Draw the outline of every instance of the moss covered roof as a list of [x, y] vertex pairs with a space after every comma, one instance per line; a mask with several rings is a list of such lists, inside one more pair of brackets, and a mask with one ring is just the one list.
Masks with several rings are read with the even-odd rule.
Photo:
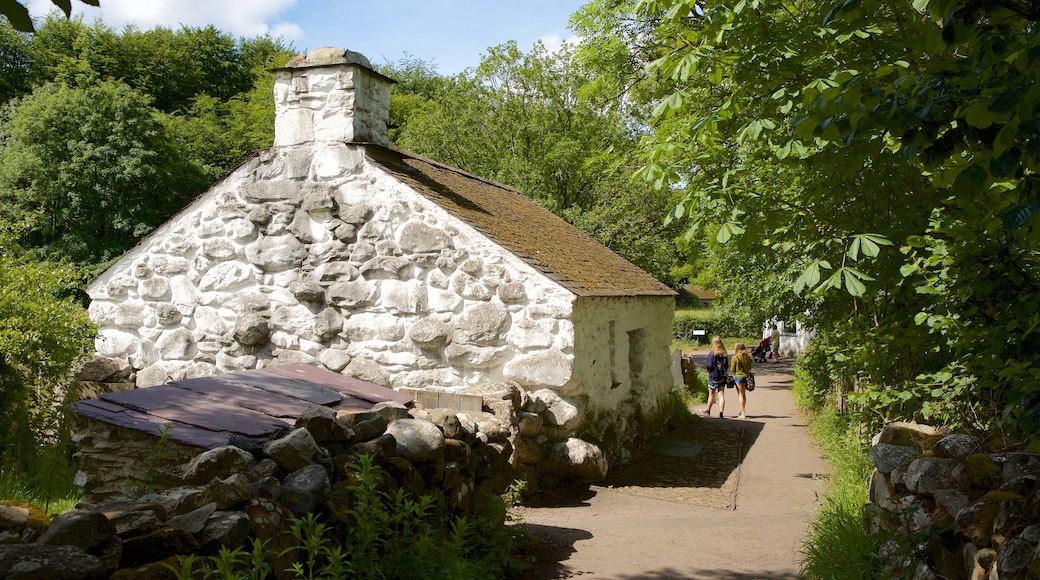
[[514, 189], [414, 155], [400, 149], [366, 145], [366, 153], [371, 161], [456, 217], [469, 224], [496, 243], [502, 246], [548, 277], [579, 296], [617, 297], [624, 296], [674, 296], [674, 291], [647, 273]]

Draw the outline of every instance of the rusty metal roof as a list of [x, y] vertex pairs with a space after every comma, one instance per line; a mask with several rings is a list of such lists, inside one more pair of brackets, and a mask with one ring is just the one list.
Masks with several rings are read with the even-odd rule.
[[654, 296], [675, 296], [674, 291], [619, 255], [514, 189], [412, 154], [395, 147], [387, 148], [374, 145], [365, 145], [369, 159], [447, 211], [470, 225], [576, 295], [588, 297]]
[[262, 443], [279, 431], [292, 428], [298, 416], [311, 405], [323, 405], [335, 410], [366, 410], [381, 402], [394, 401], [405, 403], [412, 401], [410, 396], [384, 387], [304, 364], [290, 364], [259, 370], [248, 370], [218, 376], [183, 380], [152, 387], [116, 392], [77, 402], [72, 407], [80, 416], [156, 435], [166, 429], [171, 440], [188, 445], [210, 449], [226, 445], [234, 438]]

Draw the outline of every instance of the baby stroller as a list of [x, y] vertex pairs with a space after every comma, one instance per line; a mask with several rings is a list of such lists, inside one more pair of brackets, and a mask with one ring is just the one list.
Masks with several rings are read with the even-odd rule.
[[770, 353], [770, 342], [769, 338], [764, 338], [752, 352], [752, 357], [755, 362], [765, 363]]

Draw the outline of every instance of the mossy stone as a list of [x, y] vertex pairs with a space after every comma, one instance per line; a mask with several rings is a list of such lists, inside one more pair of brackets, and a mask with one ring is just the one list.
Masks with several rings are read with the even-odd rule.
[[27, 528], [39, 532], [46, 530], [49, 526], [51, 521], [44, 510], [30, 503], [14, 500], [1, 500], [0, 505], [0, 529], [18, 533]]

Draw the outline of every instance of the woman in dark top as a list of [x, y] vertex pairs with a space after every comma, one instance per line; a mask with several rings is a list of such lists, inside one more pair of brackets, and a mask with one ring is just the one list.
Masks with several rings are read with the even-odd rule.
[[728, 375], [729, 362], [727, 352], [720, 336], [715, 336], [712, 340], [712, 348], [708, 355], [705, 367], [708, 373], [708, 383], [709, 393], [706, 408], [700, 409], [700, 413], [710, 416], [712, 407], [717, 396], [719, 403], [719, 418], [724, 418], [726, 380]]

